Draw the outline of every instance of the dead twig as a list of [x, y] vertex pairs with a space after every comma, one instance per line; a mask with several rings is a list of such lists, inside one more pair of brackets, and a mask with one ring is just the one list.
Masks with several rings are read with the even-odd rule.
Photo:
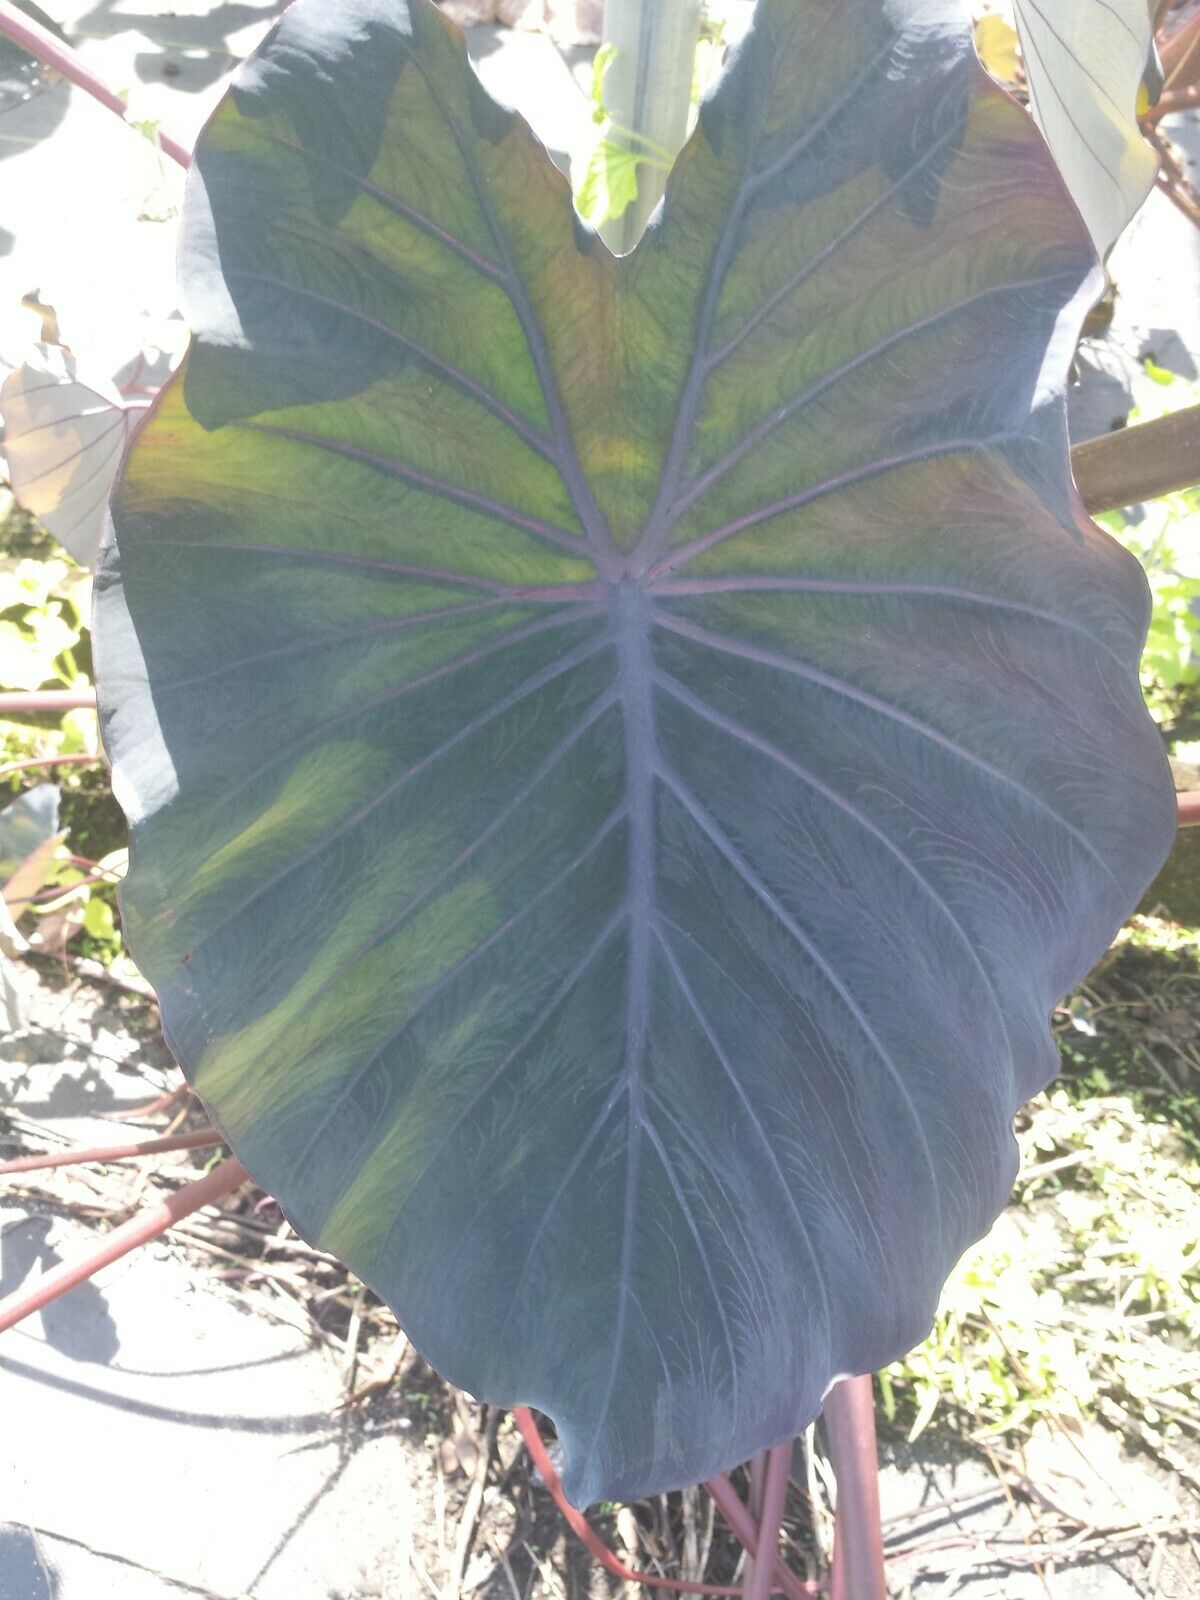
[[500, 1546], [498, 1541], [489, 1540], [488, 1543], [500, 1566], [505, 1575], [513, 1600], [524, 1600], [516, 1581], [507, 1552]]
[[825, 1498], [820, 1473], [820, 1465], [816, 1448], [816, 1432], [814, 1424], [805, 1429], [803, 1440], [807, 1495], [809, 1503], [815, 1549], [822, 1573], [828, 1573], [832, 1561], [834, 1530], [834, 1520], [830, 1507], [833, 1500]]
[[444, 1594], [445, 1600], [459, 1600], [468, 1556], [474, 1539], [482, 1506], [484, 1492], [494, 1450], [500, 1414], [499, 1408], [492, 1406], [485, 1408], [486, 1421], [478, 1445], [478, 1455], [472, 1479], [456, 1530], [453, 1553]]
[[350, 1315], [350, 1322], [346, 1337], [342, 1373], [343, 1398], [341, 1403], [344, 1408], [354, 1390], [358, 1363], [358, 1354], [362, 1323], [362, 1309], [367, 1287], [360, 1283], [355, 1292]]
[[406, 1334], [401, 1330], [397, 1334], [389, 1352], [391, 1366], [387, 1371], [369, 1379], [353, 1391], [343, 1403], [345, 1409], [356, 1408], [388, 1389], [400, 1379], [407, 1365], [415, 1356]]

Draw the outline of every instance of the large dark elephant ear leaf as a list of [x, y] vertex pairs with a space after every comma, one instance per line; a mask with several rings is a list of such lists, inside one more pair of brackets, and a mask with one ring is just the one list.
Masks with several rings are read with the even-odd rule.
[[637, 1495], [702, 1477], [798, 1431], [835, 1375], [873, 1369], [924, 1336], [946, 1271], [1001, 1207], [1014, 1174], [1013, 1111], [1054, 1073], [1048, 1007], [1096, 959], [1166, 853], [1173, 813], [1165, 762], [1136, 681], [1148, 601], [1137, 566], [1085, 517], [1069, 479], [1061, 398], [1068, 358], [1097, 275], [1089, 244], [1032, 124], [976, 66], [957, 5], [931, 0], [767, 0], [673, 174], [664, 213], [632, 256], [616, 261], [573, 218], [568, 190], [522, 122], [482, 93], [456, 31], [424, 0], [300, 0], [247, 65], [201, 141], [188, 201], [185, 271], [195, 347], [126, 462], [98, 587], [104, 732], [135, 839], [124, 914], [177, 1054], [243, 1160], [307, 1237], [336, 1252], [385, 1297], [435, 1366], [480, 1397], [539, 1405], [558, 1423], [574, 1500]]

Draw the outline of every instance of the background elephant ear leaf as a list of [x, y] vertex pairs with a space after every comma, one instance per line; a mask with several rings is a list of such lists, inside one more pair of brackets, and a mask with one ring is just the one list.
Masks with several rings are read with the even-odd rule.
[[1106, 256], [1154, 186], [1159, 157], [1140, 132], [1137, 117], [1156, 99], [1162, 84], [1152, 37], [1152, 5], [1145, 0], [1012, 0], [1033, 116], [1042, 130], [1101, 257]]

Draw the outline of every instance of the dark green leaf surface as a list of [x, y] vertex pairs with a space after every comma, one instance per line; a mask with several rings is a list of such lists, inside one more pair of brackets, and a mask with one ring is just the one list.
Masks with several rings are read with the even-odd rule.
[[1096, 277], [1089, 243], [1030, 121], [976, 67], [957, 6], [924, 0], [762, 0], [756, 25], [676, 167], [663, 214], [633, 255], [617, 261], [574, 219], [568, 190], [522, 121], [484, 95], [455, 30], [424, 0], [300, 0], [245, 68], [202, 139], [189, 193], [184, 271], [195, 346], [127, 460], [98, 589], [103, 728], [135, 843], [124, 907], [131, 947], [159, 991], [171, 1044], [239, 1155], [307, 1237], [336, 1252], [382, 1294], [438, 1369], [482, 1398], [539, 1405], [558, 1423], [572, 1498], [629, 1497], [703, 1477], [799, 1430], [835, 1375], [878, 1367], [924, 1336], [946, 1271], [1002, 1206], [1014, 1173], [1013, 1111], [1054, 1072], [1047, 1009], [1095, 961], [1165, 854], [1174, 816], [1166, 766], [1136, 681], [1148, 601], [1138, 567], [1084, 516], [1068, 478], [1061, 388]]

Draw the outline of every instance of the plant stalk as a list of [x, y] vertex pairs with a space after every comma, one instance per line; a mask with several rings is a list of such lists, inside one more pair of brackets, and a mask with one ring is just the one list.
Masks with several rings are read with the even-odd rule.
[[249, 1177], [239, 1162], [228, 1158], [202, 1178], [181, 1188], [161, 1203], [151, 1207], [113, 1230], [77, 1260], [62, 1263], [45, 1273], [30, 1286], [22, 1286], [0, 1302], [0, 1334], [90, 1278], [105, 1267], [166, 1232], [174, 1223], [240, 1187]]
[[1136, 424], [1075, 446], [1071, 453], [1071, 463], [1079, 493], [1087, 510], [1092, 514], [1131, 506], [1200, 484], [1200, 405], [1186, 408], [1154, 421]]
[[869, 1375], [842, 1380], [831, 1389], [824, 1402], [823, 1415], [837, 1483], [836, 1530], [830, 1600], [888, 1600], [884, 1563], [872, 1381]]
[[[744, 1469], [747, 1480], [748, 1494], [748, 1509], [756, 1530], [756, 1549], [758, 1541], [758, 1530], [762, 1514], [762, 1499], [768, 1451], [761, 1451], [748, 1462]], [[744, 1595], [748, 1595], [754, 1576], [756, 1558], [748, 1552], [744, 1565], [742, 1580]]]
[[18, 1158], [0, 1164], [0, 1175], [9, 1175], [88, 1163], [102, 1163], [160, 1153], [217, 1146], [225, 1142], [221, 1134], [211, 1129], [205, 1131], [126, 1143], [119, 1145], [70, 1150], [53, 1154], [42, 1154]]
[[0, 765], [0, 780], [22, 771], [40, 769], [68, 765], [103, 765], [103, 756], [84, 753], [74, 753], [48, 757], [23, 759]]
[[543, 1441], [532, 1413], [528, 1407], [518, 1406], [513, 1409], [514, 1420], [540, 1476], [568, 1525], [597, 1561], [610, 1573], [625, 1582], [683, 1593], [737, 1597], [743, 1592], [738, 1587], [709, 1584], [634, 1571], [625, 1566], [592, 1528], [580, 1511], [565, 1498], [559, 1476]]
[[[758, 1529], [749, 1510], [726, 1475], [717, 1475], [705, 1481], [705, 1486], [725, 1520], [751, 1558], [757, 1558], [759, 1543]], [[806, 1597], [824, 1592], [824, 1585], [802, 1579], [787, 1566], [781, 1555], [776, 1553], [773, 1584], [792, 1600], [806, 1600]]]
[[[700, 0], [605, 0], [603, 38], [613, 52], [604, 87], [605, 108], [612, 122], [611, 140], [636, 155], [661, 149], [674, 157], [686, 139], [690, 114], [695, 56], [701, 22]], [[632, 250], [664, 193], [668, 174], [660, 161], [639, 161], [637, 196], [621, 215], [601, 225], [602, 236], [616, 255]]]
[[[0, 0], [0, 32], [44, 64], [53, 68], [128, 123], [128, 105], [88, 68], [76, 51], [7, 0]], [[186, 169], [191, 163], [191, 154], [167, 133], [158, 132], [157, 139], [162, 152]]]
[[774, 1559], [777, 1554], [790, 1473], [793, 1442], [773, 1448], [767, 1455], [762, 1490], [762, 1501], [756, 1554], [745, 1584], [745, 1600], [768, 1600], [773, 1588]]
[[1168, 91], [1176, 86], [1180, 79], [1187, 79], [1200, 73], [1200, 12], [1196, 12], [1174, 30], [1160, 45], [1159, 50], [1164, 76], [1164, 89]]
[[96, 696], [94, 690], [81, 691], [67, 690], [36, 690], [0, 693], [0, 716], [65, 712], [76, 709], [96, 709]]

